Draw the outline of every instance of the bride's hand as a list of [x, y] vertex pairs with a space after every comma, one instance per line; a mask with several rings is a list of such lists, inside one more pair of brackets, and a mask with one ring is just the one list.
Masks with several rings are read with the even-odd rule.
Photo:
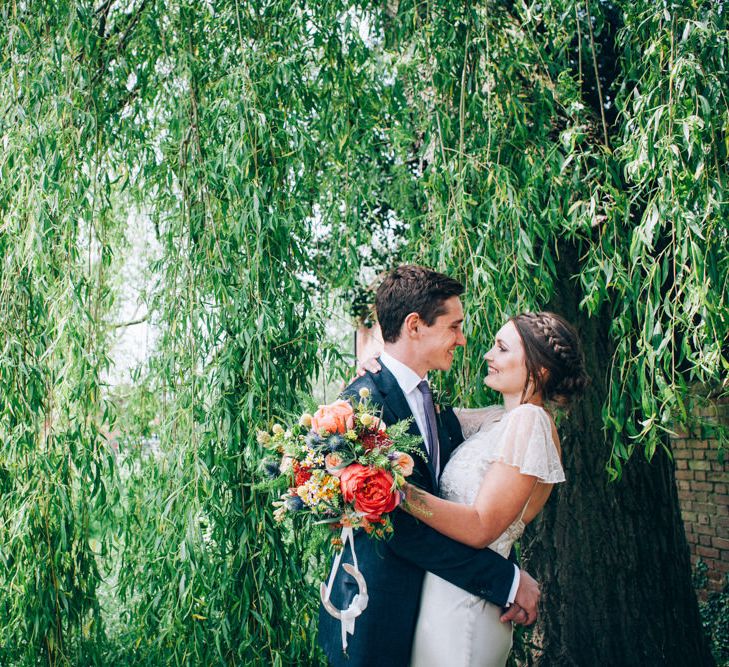
[[381, 366], [375, 357], [369, 357], [363, 361], [357, 366], [356, 373], [357, 377], [361, 377], [365, 375], [367, 371], [374, 373], [377, 373], [381, 371]]
[[381, 366], [375, 357], [369, 357], [358, 364], [355, 372], [355, 376], [348, 381], [342, 383], [340, 390], [344, 390], [346, 386], [355, 381], [356, 379], [365, 375], [367, 371], [374, 373], [377, 373], [381, 371]]

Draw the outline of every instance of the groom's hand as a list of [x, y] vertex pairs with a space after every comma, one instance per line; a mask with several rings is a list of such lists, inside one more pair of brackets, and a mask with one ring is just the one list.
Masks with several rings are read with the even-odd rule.
[[511, 621], [516, 624], [525, 625], [531, 625], [536, 621], [538, 613], [538, 602], [541, 595], [538, 582], [529, 575], [525, 570], [521, 570], [519, 583], [514, 602], [501, 617], [501, 622]]

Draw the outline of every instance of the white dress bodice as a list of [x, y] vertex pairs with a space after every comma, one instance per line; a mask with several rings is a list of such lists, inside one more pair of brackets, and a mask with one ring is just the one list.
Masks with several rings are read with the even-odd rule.
[[[501, 405], [472, 410], [462, 409], [457, 411], [466, 439], [454, 452], [441, 476], [440, 493], [443, 498], [464, 504], [473, 504], [488, 470], [496, 460], [518, 467], [522, 473], [536, 476], [540, 483], [557, 483], [565, 480], [558, 452], [552, 436], [551, 420], [543, 408], [530, 404], [523, 404], [507, 413]], [[505, 557], [509, 555], [512, 545], [524, 533], [523, 512], [489, 547]]]
[[[551, 420], [542, 408], [528, 403], [507, 412], [500, 406], [456, 411], [466, 439], [453, 453], [441, 476], [440, 487], [441, 497], [460, 503], [473, 504], [490, 466], [497, 461], [518, 467], [523, 474], [536, 476], [538, 483], [554, 483], [564, 481], [564, 475], [556, 445], [552, 436]], [[512, 641], [511, 625], [500, 622], [501, 609], [430, 573], [426, 573], [415, 635], [411, 666], [416, 667], [434, 667], [446, 664], [453, 667], [504, 667]], [[489, 547], [507, 558], [513, 544], [524, 532], [523, 512]]]

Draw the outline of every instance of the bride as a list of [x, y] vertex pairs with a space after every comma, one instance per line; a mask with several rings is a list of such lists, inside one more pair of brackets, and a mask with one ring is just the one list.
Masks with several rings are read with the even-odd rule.
[[[506, 557], [528, 523], [534, 519], [544, 506], [554, 484], [565, 480], [561, 460], [561, 448], [554, 422], [544, 404], [567, 406], [588, 384], [580, 343], [575, 329], [562, 318], [550, 312], [520, 314], [510, 319], [498, 332], [493, 346], [486, 355], [488, 374], [484, 381], [487, 386], [503, 395], [503, 404], [480, 409], [456, 411], [466, 439], [453, 453], [441, 476], [440, 498], [411, 485], [407, 485], [405, 509], [432, 528], [453, 539], [476, 548], [489, 547]], [[512, 644], [512, 624], [500, 622], [502, 609], [427, 572], [424, 581], [411, 661], [413, 667], [459, 666], [504, 667]]]
[[[545, 402], [566, 405], [587, 383], [579, 340], [574, 329], [560, 317], [551, 313], [522, 314], [510, 319], [497, 333], [495, 343], [486, 355], [489, 370], [484, 384], [503, 395], [503, 405], [474, 410], [461, 410], [459, 416], [466, 440], [454, 453], [442, 474], [439, 497], [408, 487], [406, 509], [433, 528], [451, 538], [477, 548], [489, 546], [506, 557], [528, 523], [536, 517], [549, 497], [553, 484], [564, 481], [559, 440], [553, 419], [544, 406]], [[501, 609], [470, 594], [431, 573], [426, 573], [413, 648], [412, 665], [416, 667], [443, 665], [504, 666], [512, 644], [512, 624], [500, 622]]]

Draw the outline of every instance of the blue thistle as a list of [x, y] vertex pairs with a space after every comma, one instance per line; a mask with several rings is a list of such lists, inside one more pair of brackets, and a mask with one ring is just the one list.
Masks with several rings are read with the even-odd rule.
[[310, 431], [305, 437], [305, 441], [308, 446], [313, 449], [318, 449], [322, 444], [322, 439], [320, 435], [314, 431]]
[[327, 443], [327, 449], [332, 452], [335, 452], [343, 448], [346, 443], [346, 441], [342, 436], [337, 434], [329, 437]]
[[269, 479], [274, 479], [281, 475], [280, 470], [279, 462], [272, 458], [265, 458], [261, 461], [260, 468], [261, 472]]
[[285, 501], [285, 505], [288, 511], [296, 511], [300, 510], [304, 507], [304, 503], [302, 499], [298, 496], [289, 496]]

